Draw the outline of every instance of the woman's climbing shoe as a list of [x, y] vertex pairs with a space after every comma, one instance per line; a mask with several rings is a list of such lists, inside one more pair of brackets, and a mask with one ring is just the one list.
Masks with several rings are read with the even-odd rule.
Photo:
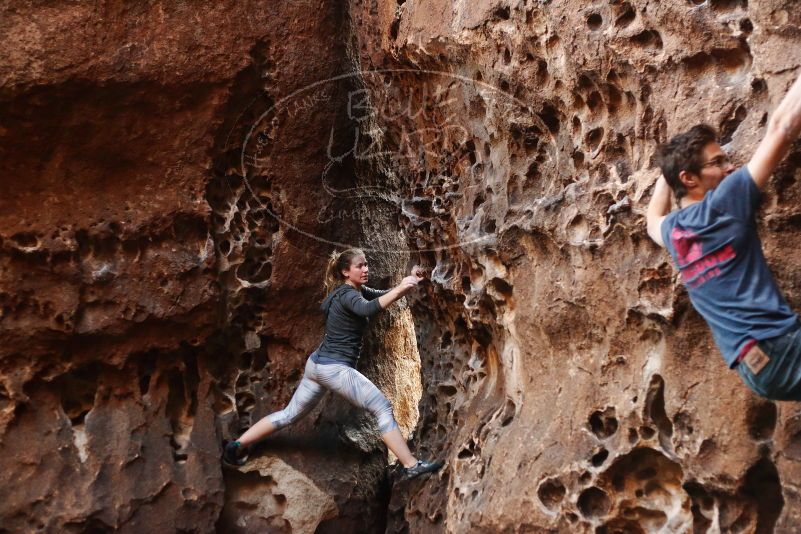
[[222, 458], [224, 463], [234, 466], [241, 466], [245, 464], [248, 458], [245, 447], [243, 447], [239, 441], [231, 441], [226, 444], [224, 448]]
[[438, 471], [445, 463], [442, 461], [436, 461], [430, 462], [423, 460], [418, 460], [418, 462], [413, 466], [409, 468], [404, 468], [402, 472], [403, 473], [402, 480], [409, 480], [426, 473], [430, 473]]

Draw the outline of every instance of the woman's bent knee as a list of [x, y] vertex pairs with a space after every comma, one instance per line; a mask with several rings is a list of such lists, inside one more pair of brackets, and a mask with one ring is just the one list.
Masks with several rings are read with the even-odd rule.
[[388, 400], [384, 399], [385, 402], [381, 403], [381, 406], [376, 409], [373, 414], [376, 419], [379, 430], [382, 435], [393, 430], [398, 427], [393, 414], [392, 407]]
[[268, 416], [268, 420], [272, 423], [276, 430], [283, 428], [290, 425], [296, 421], [301, 414], [297, 413], [293, 414], [284, 409], [284, 410], [274, 413]]

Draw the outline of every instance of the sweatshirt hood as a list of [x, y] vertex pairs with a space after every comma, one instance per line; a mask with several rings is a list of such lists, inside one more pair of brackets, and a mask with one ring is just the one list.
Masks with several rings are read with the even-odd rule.
[[348, 284], [342, 284], [329, 293], [322, 303], [320, 308], [323, 313], [327, 316], [334, 299], [338, 295], [349, 289], [347, 288], [356, 289]]

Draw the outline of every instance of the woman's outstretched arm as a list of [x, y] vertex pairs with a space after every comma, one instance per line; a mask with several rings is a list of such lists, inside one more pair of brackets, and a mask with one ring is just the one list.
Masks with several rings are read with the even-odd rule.
[[400, 284], [385, 294], [378, 298], [378, 302], [382, 309], [385, 309], [398, 300], [415, 287], [416, 287], [419, 281], [415, 276], [407, 276], [402, 280]]
[[385, 309], [395, 302], [418, 285], [420, 281], [424, 279], [424, 273], [419, 267], [415, 266], [412, 270], [412, 275], [404, 277], [400, 284], [385, 294], [377, 298], [382, 309]]

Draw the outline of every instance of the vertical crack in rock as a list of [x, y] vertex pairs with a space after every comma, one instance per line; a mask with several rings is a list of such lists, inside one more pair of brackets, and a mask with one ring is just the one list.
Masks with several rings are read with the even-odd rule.
[[671, 438], [673, 434], [673, 425], [666, 413], [665, 408], [664, 379], [659, 375], [652, 375], [646, 394], [644, 406], [646, 420], [650, 420], [657, 428], [659, 442], [665, 451], [672, 453], [673, 449]]

